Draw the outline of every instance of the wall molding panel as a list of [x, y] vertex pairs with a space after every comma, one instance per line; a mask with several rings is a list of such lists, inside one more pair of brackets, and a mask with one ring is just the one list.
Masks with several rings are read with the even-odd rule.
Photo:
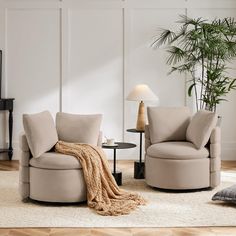
[[[153, 37], [158, 34], [158, 28], [173, 27], [179, 15], [184, 14], [191, 16], [215, 17], [227, 15], [236, 17], [236, 2], [232, 0], [207, 0], [199, 2], [191, 0], [54, 0], [0, 0], [0, 32], [4, 37], [0, 37], [0, 47], [3, 51], [3, 97], [16, 97], [14, 113], [14, 133], [13, 141], [16, 152], [13, 158], [18, 160], [18, 135], [23, 130], [21, 117], [23, 113], [33, 113], [45, 110], [50, 110], [54, 117], [57, 111], [76, 113], [104, 113], [102, 129], [106, 136], [139, 144], [139, 139], [138, 135], [127, 133], [126, 129], [135, 127], [138, 103], [126, 101], [126, 96], [137, 83], [147, 83], [159, 97], [161, 106], [178, 106], [191, 105], [191, 99], [187, 98], [185, 78], [177, 74], [168, 76], [168, 67], [165, 63], [166, 53], [160, 49], [154, 50], [149, 46]], [[232, 117], [231, 112], [235, 115], [236, 95], [231, 95], [229, 103], [223, 105], [219, 109], [226, 121], [222, 124], [223, 134], [223, 159], [232, 159], [236, 150], [233, 145], [236, 141], [236, 126]], [[0, 126], [4, 128], [0, 135], [0, 146], [7, 146], [7, 117], [4, 113], [0, 113]], [[138, 148], [118, 152], [119, 159], [138, 159]], [[112, 152], [107, 151], [108, 156], [112, 159]], [[1, 154], [0, 158], [7, 158]], [[146, 105], [156, 105], [147, 103]]]

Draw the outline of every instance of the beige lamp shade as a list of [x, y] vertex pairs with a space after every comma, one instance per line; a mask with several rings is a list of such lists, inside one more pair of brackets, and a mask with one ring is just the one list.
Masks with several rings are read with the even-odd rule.
[[135, 88], [131, 91], [127, 97], [127, 100], [132, 101], [150, 101], [159, 100], [158, 98], [149, 87], [145, 84], [138, 84], [140, 85], [136, 85]]
[[136, 126], [136, 129], [140, 131], [144, 131], [146, 122], [145, 119], [145, 107], [143, 101], [148, 101], [159, 100], [158, 98], [146, 84], [140, 84], [136, 86], [135, 87], [130, 93], [127, 97], [127, 100], [132, 101], [140, 101], [137, 120]]

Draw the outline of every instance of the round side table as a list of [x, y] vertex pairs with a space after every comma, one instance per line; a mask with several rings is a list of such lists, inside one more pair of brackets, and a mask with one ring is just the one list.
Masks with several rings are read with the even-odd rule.
[[135, 161], [134, 164], [134, 178], [137, 179], [144, 179], [145, 177], [145, 165], [143, 161], [142, 160], [142, 134], [145, 132], [140, 130], [134, 129], [127, 129], [127, 132], [138, 133], [140, 134], [140, 140], [139, 157], [139, 161]]
[[102, 144], [102, 148], [108, 149], [112, 149], [114, 150], [113, 159], [114, 159], [113, 164], [113, 170], [112, 174], [114, 177], [118, 185], [122, 185], [122, 172], [120, 171], [116, 171], [116, 150], [119, 149], [125, 149], [132, 148], [136, 147], [136, 144], [131, 143], [119, 142], [115, 142], [115, 145], [113, 146], [106, 145], [105, 143]]

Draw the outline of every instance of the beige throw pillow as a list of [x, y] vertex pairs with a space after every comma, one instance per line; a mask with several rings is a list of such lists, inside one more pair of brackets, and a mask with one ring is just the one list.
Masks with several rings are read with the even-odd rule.
[[76, 143], [85, 143], [97, 146], [100, 128], [102, 119], [102, 115], [100, 114], [84, 115], [76, 114], [72, 114], [59, 112], [56, 116], [56, 125], [59, 138], [59, 140]]
[[179, 141], [186, 140], [186, 131], [190, 121], [191, 115], [190, 110], [186, 107], [148, 107], [147, 109], [149, 125], [151, 144], [167, 141]]
[[198, 149], [200, 149], [206, 145], [209, 140], [212, 131], [215, 126], [216, 126], [217, 122], [217, 117], [216, 113], [204, 110], [199, 110], [193, 117], [187, 129], [186, 137], [188, 141], [192, 142], [197, 148]]
[[29, 144], [30, 150], [34, 158], [35, 157], [39, 157], [39, 156], [53, 148], [53, 146], [57, 143], [58, 139], [58, 137], [54, 121], [49, 111], [45, 111], [35, 114], [23, 114], [23, 124], [28, 144]]

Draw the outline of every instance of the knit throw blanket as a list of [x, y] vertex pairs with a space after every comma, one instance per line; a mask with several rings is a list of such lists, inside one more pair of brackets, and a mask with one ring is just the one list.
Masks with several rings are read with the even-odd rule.
[[103, 148], [93, 146], [86, 144], [80, 144], [70, 143], [59, 141], [55, 147], [56, 151], [63, 154], [75, 156], [79, 160], [81, 164], [83, 169], [84, 177], [87, 187], [87, 203], [89, 207], [94, 208], [97, 213], [101, 215], [108, 216], [114, 216], [128, 214], [133, 210], [137, 208], [137, 206], [145, 204], [145, 200], [137, 194], [127, 192], [119, 188], [111, 173], [107, 159], [105, 154], [102, 149]]

